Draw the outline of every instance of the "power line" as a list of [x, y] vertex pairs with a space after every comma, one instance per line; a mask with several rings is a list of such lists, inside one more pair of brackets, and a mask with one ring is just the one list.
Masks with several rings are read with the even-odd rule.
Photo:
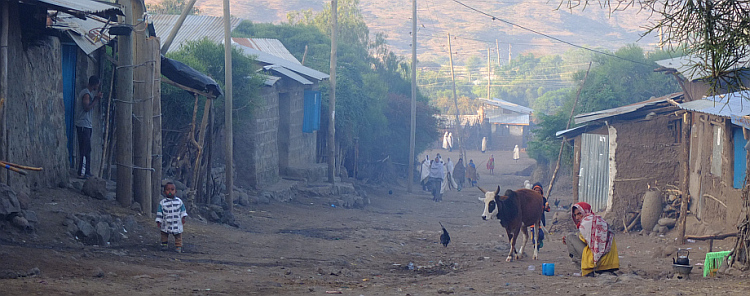
[[582, 46], [574, 44], [546, 34], [511, 22], [497, 17], [488, 13], [475, 8], [465, 4], [460, 1], [456, 0], [451, 0], [454, 2], [471, 10], [489, 17], [493, 20], [497, 20], [502, 22], [531, 32], [535, 34], [540, 35], [549, 39], [556, 41], [578, 48], [593, 52], [612, 57], [623, 60], [642, 65], [650, 66], [652, 65], [620, 57], [616, 55]]

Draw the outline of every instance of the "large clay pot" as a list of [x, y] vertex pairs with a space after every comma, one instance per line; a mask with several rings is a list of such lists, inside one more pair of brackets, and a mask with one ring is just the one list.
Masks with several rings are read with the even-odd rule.
[[641, 211], [641, 225], [642, 229], [649, 231], [654, 228], [658, 221], [661, 215], [663, 207], [662, 202], [661, 193], [658, 191], [647, 191], [644, 196], [644, 200]]

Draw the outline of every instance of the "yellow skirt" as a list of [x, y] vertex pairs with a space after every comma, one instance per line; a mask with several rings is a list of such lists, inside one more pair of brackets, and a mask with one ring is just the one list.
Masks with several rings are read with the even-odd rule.
[[[619, 259], [615, 239], [613, 239], [611, 247], [609, 252], [600, 258], [597, 267], [594, 263], [593, 258], [593, 253], [587, 245], [584, 249], [582, 254], [581, 267], [581, 273], [583, 277], [590, 273], [593, 272], [595, 267], [597, 271], [607, 270], [612, 269], [619, 269]], [[579, 237], [584, 242], [587, 240], [584, 240], [579, 233]]]

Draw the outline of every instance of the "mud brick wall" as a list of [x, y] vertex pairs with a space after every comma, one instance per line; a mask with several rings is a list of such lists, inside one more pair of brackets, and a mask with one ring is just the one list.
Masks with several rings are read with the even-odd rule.
[[4, 107], [8, 132], [8, 157], [7, 161], [30, 166], [43, 167], [43, 171], [30, 173], [26, 176], [10, 173], [9, 183], [16, 192], [27, 191], [32, 188], [57, 186], [61, 182], [68, 182], [68, 153], [66, 148], [67, 138], [65, 132], [61, 55], [61, 46], [57, 37], [42, 36], [32, 42], [21, 42], [21, 30], [19, 22], [19, 15], [16, 4], [11, 3], [9, 38], [8, 92]]
[[[729, 120], [721, 117], [698, 113], [694, 113], [693, 117], [694, 129], [691, 144], [691, 153], [690, 170], [691, 174], [690, 193], [692, 200], [690, 209], [702, 222], [711, 224], [714, 228], [726, 231], [736, 231], [736, 226], [742, 207], [741, 190], [733, 188], [733, 174], [735, 169], [745, 170], [744, 167], [734, 168], [734, 158], [732, 130], [733, 127]], [[717, 147], [714, 140], [717, 127], [721, 128], [723, 145], [721, 153], [721, 175], [715, 175], [712, 171], [713, 152]], [[715, 200], [719, 199], [722, 203]]]
[[667, 114], [648, 120], [617, 122], [611, 124], [616, 136], [610, 127], [610, 150], [613, 146], [611, 142], [616, 142], [614, 165], [610, 162], [610, 177], [614, 175], [610, 182], [612, 186], [612, 206], [611, 211], [617, 218], [622, 219], [626, 212], [639, 210], [642, 205], [642, 197], [649, 185], [661, 188], [668, 184], [678, 186], [681, 174], [680, 163], [682, 153], [681, 126], [681, 117], [677, 117], [672, 114]]

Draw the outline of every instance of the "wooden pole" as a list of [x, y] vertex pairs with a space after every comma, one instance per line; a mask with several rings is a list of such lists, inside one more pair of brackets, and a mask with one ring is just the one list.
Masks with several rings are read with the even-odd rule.
[[416, 97], [417, 89], [416, 74], [417, 60], [416, 56], [417, 40], [417, 7], [416, 0], [412, 0], [412, 50], [411, 73], [411, 109], [410, 132], [410, 146], [409, 150], [407, 192], [412, 193], [414, 174], [415, 169], [414, 165], [415, 161], [415, 145], [416, 123]]
[[460, 115], [457, 99], [457, 95], [455, 81], [455, 75], [453, 63], [452, 54], [451, 37], [449, 32], [448, 36], [449, 56], [450, 67], [451, 69], [452, 86], [454, 105], [456, 109], [455, 117], [456, 121], [456, 128], [458, 132], [457, 141], [458, 139], [460, 158], [465, 158], [465, 152], [464, 147], [462, 142], [462, 138], [463, 138], [461, 125], [459, 113]]
[[336, 74], [337, 52], [337, 33], [338, 29], [337, 22], [337, 0], [331, 0], [331, 46], [330, 69], [330, 81], [329, 114], [329, 122], [327, 142], [328, 156], [328, 180], [332, 185], [335, 181], [334, 179], [335, 175], [335, 114], [336, 92]]
[[690, 144], [691, 137], [690, 136], [690, 132], [692, 124], [692, 114], [689, 112], [684, 112], [683, 117], [682, 133], [683, 139], [683, 151], [681, 159], [682, 171], [681, 189], [682, 193], [680, 210], [679, 223], [680, 226], [678, 234], [678, 244], [684, 244], [685, 242], [686, 224], [687, 212], [689, 197], [688, 190], [689, 192], [689, 176]]
[[161, 50], [161, 54], [166, 54], [172, 42], [177, 34], [179, 30], [190, 10], [192, 10], [196, 0], [191, 0], [183, 9], [175, 25], [170, 32], [170, 33], [164, 42]]
[[225, 132], [226, 164], [225, 173], [226, 195], [227, 211], [232, 214], [234, 197], [233, 182], [233, 131], [232, 127], [233, 123], [232, 114], [233, 109], [232, 104], [232, 81], [231, 28], [230, 24], [231, 20], [229, 0], [223, 0], [224, 12], [224, 32], [225, 38], [224, 42], [225, 56]]
[[497, 59], [498, 67], [502, 66], [500, 65], [501, 61], [500, 57], [499, 44], [498, 40], [496, 38], [496, 49]]
[[[112, 77], [109, 89], [108, 99], [106, 108], [105, 125], [105, 134], [103, 140], [103, 144], [102, 155], [98, 172], [97, 176], [101, 178], [103, 175], [103, 170], [106, 160], [107, 154], [109, 147], [109, 141], [111, 141], [110, 134], [110, 116], [112, 112], [112, 108], [111, 107], [113, 94], [114, 82], [116, 78], [116, 65], [112, 63]], [[113, 56], [115, 53], [113, 50]]]
[[[549, 201], [556, 177], [560, 167], [561, 159], [564, 146], [567, 140], [564, 136], [559, 150], [556, 166], [550, 181], [547, 192], [547, 198]], [[590, 62], [583, 81], [578, 89], [576, 98], [570, 114], [569, 119], [566, 126], [566, 129], [569, 129], [574, 115], [578, 100], [579, 100], [582, 89], [587, 79], [591, 66], [592, 62]]]
[[[153, 83], [151, 76], [151, 57], [147, 43], [145, 31], [141, 26], [145, 28], [145, 24], [136, 26], [133, 33], [134, 36], [135, 64], [139, 66], [133, 68], [134, 80], [134, 99], [133, 110], [134, 114], [133, 127], [133, 155], [134, 171], [133, 169], [134, 199], [141, 205], [142, 213], [151, 214], [151, 161], [150, 138], [153, 132], [151, 90]], [[133, 10], [134, 16], [142, 16], [146, 9], [140, 5], [134, 5]], [[138, 19], [137, 22], [141, 23], [143, 19]]]
[[[115, 119], [117, 128], [116, 140], [117, 148], [116, 153], [117, 175], [116, 200], [124, 207], [130, 207], [133, 196], [133, 149], [132, 145], [133, 137], [132, 115], [133, 109], [133, 34], [118, 36], [118, 53], [119, 57], [118, 62], [120, 68], [117, 71], [117, 80], [116, 115]], [[121, 24], [132, 26], [133, 22], [132, 18], [133, 14], [132, 3], [130, 0], [119, 1], [123, 8], [124, 17], [122, 19]]]
[[155, 60], [152, 76], [153, 83], [152, 92], [153, 123], [152, 140], [152, 164], [151, 166], [154, 170], [151, 176], [152, 196], [152, 205], [151, 210], [154, 214], [158, 208], [158, 205], [161, 199], [162, 186], [161, 186], [163, 170], [162, 169], [163, 162], [162, 151], [162, 121], [161, 98], [161, 61], [159, 49], [159, 39], [155, 38], [151, 49], [152, 56]]
[[213, 100], [209, 106], [209, 124], [207, 132], [206, 153], [206, 168], [205, 188], [206, 196], [206, 203], [210, 203], [211, 193], [209, 189], [209, 185], [212, 180], [211, 170], [213, 166], [212, 158], [213, 154], [214, 122]]

